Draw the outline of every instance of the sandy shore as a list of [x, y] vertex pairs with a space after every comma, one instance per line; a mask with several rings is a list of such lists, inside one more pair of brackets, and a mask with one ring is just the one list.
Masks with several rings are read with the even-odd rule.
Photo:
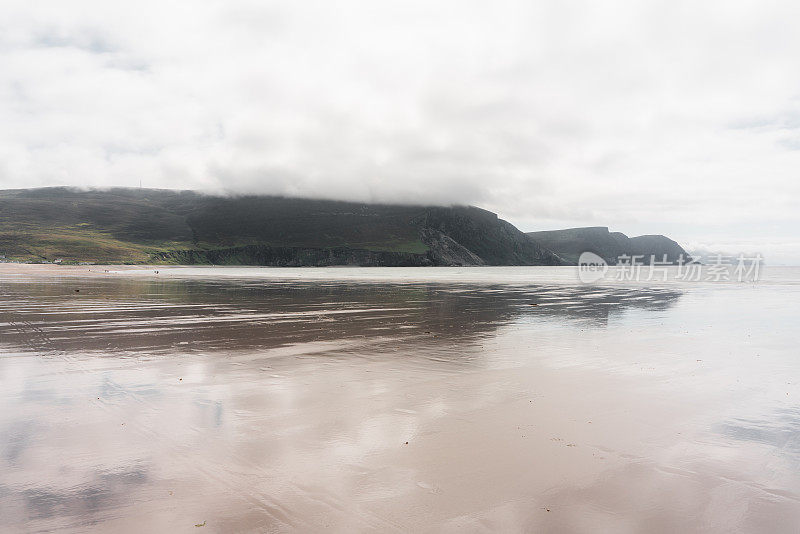
[[[12, 266], [0, 264], [0, 451], [0, 530], [120, 532], [357, 531], [792, 532], [800, 522], [800, 413], [792, 333], [800, 301], [792, 288], [595, 287], [565, 284], [557, 267], [551, 274], [559, 283], [519, 285], [526, 271], [494, 270], [495, 281], [467, 288], [463, 283], [421, 282], [401, 275], [392, 281], [367, 283], [342, 268], [341, 281], [239, 277], [110, 275], [103, 267]], [[744, 306], [761, 310], [761, 314], [741, 314]], [[143, 271], [139, 266], [112, 269]]]

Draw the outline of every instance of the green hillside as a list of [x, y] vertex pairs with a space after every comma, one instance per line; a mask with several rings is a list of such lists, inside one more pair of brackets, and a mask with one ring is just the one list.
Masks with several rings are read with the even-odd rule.
[[445, 265], [558, 264], [561, 260], [520, 231], [491, 212], [471, 207], [442, 207], [362, 204], [358, 203], [262, 196], [218, 197], [189, 192], [143, 189], [80, 190], [64, 188], [0, 191], [0, 255], [19, 261], [52, 261], [106, 263], [219, 263], [272, 265], [320, 265], [343, 264], [385, 265]]

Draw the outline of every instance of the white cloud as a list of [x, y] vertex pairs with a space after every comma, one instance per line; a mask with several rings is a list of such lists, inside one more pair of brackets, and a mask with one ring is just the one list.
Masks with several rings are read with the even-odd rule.
[[602, 224], [630, 233], [665, 233], [685, 242], [780, 241], [788, 251], [800, 238], [798, 167], [800, 163], [800, 6], [794, 2], [464, 2], [266, 2], [258, 1], [180, 2], [4, 1], [0, 13], [0, 188], [52, 185], [137, 185], [239, 192], [257, 192], [382, 201], [474, 203], [492, 209], [526, 229]]

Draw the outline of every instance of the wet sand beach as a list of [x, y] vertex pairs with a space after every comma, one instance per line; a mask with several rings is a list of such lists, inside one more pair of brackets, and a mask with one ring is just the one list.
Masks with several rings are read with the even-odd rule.
[[796, 532], [800, 524], [800, 369], [796, 336], [800, 305], [800, 269], [773, 269], [759, 283], [578, 283], [571, 268], [309, 269], [67, 267], [0, 264], [0, 531], [17, 532], [737, 532]]

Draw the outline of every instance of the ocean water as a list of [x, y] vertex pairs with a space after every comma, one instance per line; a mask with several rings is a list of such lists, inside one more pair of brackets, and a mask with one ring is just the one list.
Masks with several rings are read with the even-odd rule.
[[470, 531], [647, 532], [797, 532], [800, 524], [800, 365], [797, 338], [800, 315], [800, 268], [766, 267], [755, 281], [718, 280], [680, 281], [671, 270], [667, 279], [617, 280], [613, 269], [596, 284], [581, 284], [573, 267], [435, 268], [145, 268], [29, 266], [0, 264], [0, 531], [57, 532]]

